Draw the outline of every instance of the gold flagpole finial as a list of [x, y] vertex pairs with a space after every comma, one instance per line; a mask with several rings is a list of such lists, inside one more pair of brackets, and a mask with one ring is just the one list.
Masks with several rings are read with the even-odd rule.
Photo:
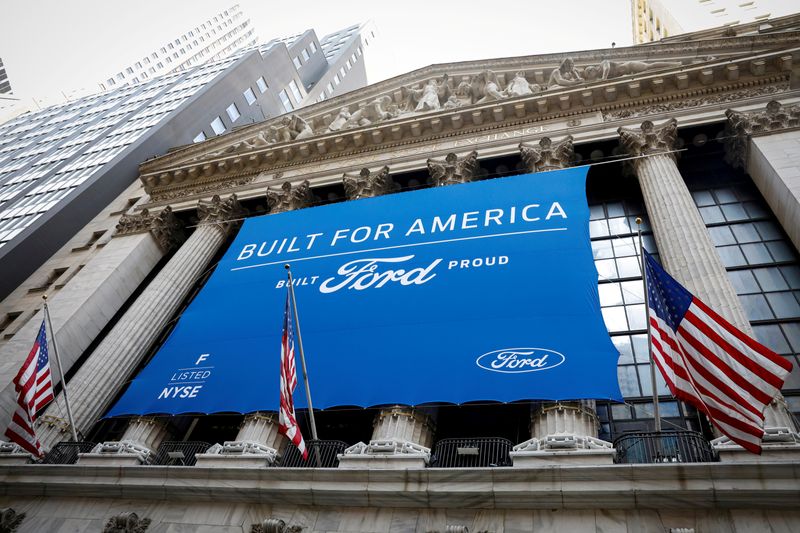
[[637, 217], [635, 220], [635, 222], [637, 225], [641, 225], [642, 224], [642, 220], [641, 217]]

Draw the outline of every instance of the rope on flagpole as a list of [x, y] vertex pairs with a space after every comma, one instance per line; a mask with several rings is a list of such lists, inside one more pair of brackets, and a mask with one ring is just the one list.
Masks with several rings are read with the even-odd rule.
[[638, 216], [635, 221], [637, 225], [637, 229], [640, 261], [642, 272], [644, 287], [644, 292], [645, 314], [647, 330], [648, 352], [650, 363], [651, 386], [654, 409], [654, 427], [656, 433], [661, 432], [661, 423], [656, 382], [655, 361], [652, 352], [652, 343], [650, 323], [649, 295], [647, 284], [647, 276], [641, 229], [642, 219]]

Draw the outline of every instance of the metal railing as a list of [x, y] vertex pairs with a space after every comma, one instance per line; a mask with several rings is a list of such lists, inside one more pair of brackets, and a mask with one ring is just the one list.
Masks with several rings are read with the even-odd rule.
[[308, 451], [308, 459], [304, 460], [298, 449], [292, 445], [288, 446], [277, 466], [289, 468], [335, 468], [339, 466], [338, 454], [343, 454], [348, 445], [345, 442], [336, 440], [311, 440], [306, 442], [306, 447]]
[[95, 443], [89, 442], [71, 442], [64, 441], [56, 444], [45, 456], [41, 461], [41, 464], [75, 464], [78, 459], [78, 454], [83, 453], [90, 453], [95, 446]]
[[658, 432], [640, 432], [625, 434], [614, 441], [614, 446], [617, 451], [615, 462], [624, 464], [641, 463], [681, 463], [714, 462], [719, 459], [710, 444], [700, 433], [687, 430], [671, 430]]
[[430, 467], [445, 468], [499, 467], [511, 466], [512, 462], [509, 454], [512, 450], [514, 444], [509, 440], [504, 438], [490, 437], [483, 437], [479, 438], [460, 438], [444, 439], [437, 442], [429, 465]]
[[151, 464], [154, 465], [179, 466], [193, 466], [196, 461], [196, 454], [205, 452], [211, 445], [208, 443], [200, 441], [165, 441], [159, 447], [154, 459]]

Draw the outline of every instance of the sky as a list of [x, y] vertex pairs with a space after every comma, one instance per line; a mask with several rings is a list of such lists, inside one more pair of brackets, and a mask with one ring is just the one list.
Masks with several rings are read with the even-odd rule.
[[[319, 37], [345, 27], [371, 19], [378, 27], [379, 40], [367, 65], [371, 83], [432, 64], [610, 47], [613, 41], [618, 47], [631, 45], [630, 0], [505, 0], [493, 6], [492, 0], [477, 2], [443, 0], [405, 3], [374, 0], [305, 0], [296, 2], [267, 0], [239, 0], [240, 6], [253, 23], [262, 41], [314, 29]], [[237, 0], [136, 0], [128, 3], [115, 0], [3, 0], [0, 21], [0, 56], [5, 64], [15, 95], [23, 97], [46, 97], [81, 87], [97, 88], [98, 83], [217, 13], [235, 4]]]

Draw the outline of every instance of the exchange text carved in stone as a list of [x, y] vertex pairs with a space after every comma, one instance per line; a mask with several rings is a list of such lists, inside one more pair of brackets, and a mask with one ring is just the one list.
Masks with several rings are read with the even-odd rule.
[[519, 147], [522, 159], [527, 168], [528, 172], [538, 172], [561, 169], [567, 167], [571, 162], [574, 156], [573, 141], [572, 135], [567, 137], [555, 143], [548, 137], [542, 138], [538, 144], [524, 143], [520, 143]]
[[144, 533], [148, 528], [151, 522], [149, 518], [140, 519], [136, 513], [131, 512], [129, 513], [122, 513], [110, 518], [103, 529], [103, 533]]
[[445, 160], [440, 160], [428, 159], [427, 163], [430, 174], [430, 183], [436, 187], [473, 181], [477, 176], [480, 167], [477, 161], [477, 152], [473, 151], [460, 159], [455, 153], [447, 153]]
[[377, 172], [373, 173], [367, 168], [363, 168], [357, 176], [343, 174], [343, 183], [346, 195], [348, 199], [353, 199], [373, 197], [382, 195], [391, 192], [394, 184], [389, 177], [389, 167], [385, 166]]
[[268, 188], [266, 193], [269, 212], [273, 214], [300, 209], [310, 206], [313, 202], [313, 196], [309, 181], [306, 180], [293, 187], [291, 182], [284, 182], [280, 190], [276, 189]]
[[150, 232], [165, 252], [181, 244], [184, 240], [183, 225], [175, 216], [170, 206], [153, 215], [145, 208], [140, 213], [123, 215], [117, 224], [115, 236], [127, 235]]
[[755, 134], [777, 131], [789, 128], [796, 128], [800, 126], [800, 104], [785, 106], [774, 100], [768, 103], [765, 110], [750, 112], [738, 112], [732, 109], [726, 111], [727, 122], [724, 134], [725, 141], [726, 159], [735, 167], [744, 167], [747, 161], [749, 141], [750, 137]]
[[0, 533], [14, 533], [26, 516], [26, 513], [18, 513], [12, 508], [4, 508], [0, 510]]

